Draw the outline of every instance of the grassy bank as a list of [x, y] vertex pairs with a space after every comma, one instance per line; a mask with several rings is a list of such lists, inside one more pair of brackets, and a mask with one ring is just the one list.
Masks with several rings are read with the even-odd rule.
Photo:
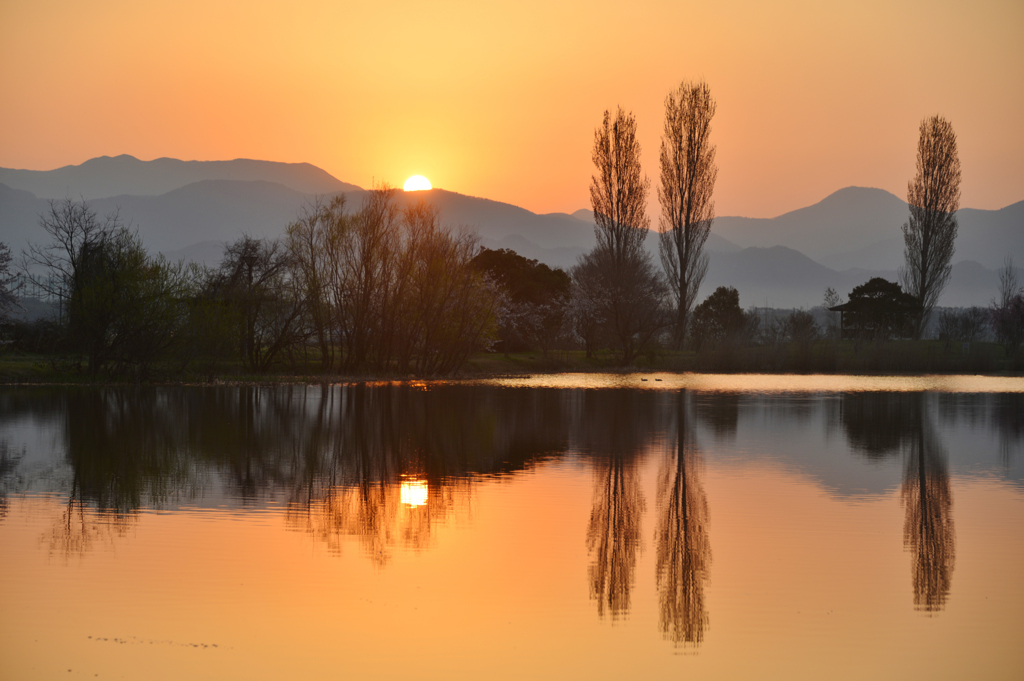
[[[1024, 352], [1009, 358], [1002, 346], [992, 343], [949, 346], [939, 341], [843, 342], [819, 341], [808, 345], [784, 344], [773, 346], [721, 346], [701, 352], [653, 351], [642, 356], [629, 367], [621, 366], [612, 352], [602, 351], [588, 359], [582, 351], [556, 351], [548, 353], [491, 354], [481, 353], [473, 356], [453, 378], [468, 378], [507, 375], [566, 372], [651, 371], [713, 373], [780, 373], [867, 374], [1024, 374]], [[438, 378], [405, 374], [324, 374], [316, 363], [281, 366], [266, 374], [251, 374], [239, 363], [220, 363], [214, 371], [198, 371], [171, 365], [156, 366], [141, 382], [150, 383], [310, 383], [385, 379]], [[13, 384], [41, 383], [50, 384], [120, 384], [140, 382], [134, 376], [101, 374], [95, 378], [81, 369], [76, 358], [28, 354], [8, 350], [0, 353], [0, 383]]]

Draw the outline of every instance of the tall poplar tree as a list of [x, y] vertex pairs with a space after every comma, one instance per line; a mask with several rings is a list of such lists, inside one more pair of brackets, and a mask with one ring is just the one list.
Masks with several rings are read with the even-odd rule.
[[665, 104], [665, 120], [660, 152], [661, 180], [658, 195], [662, 212], [661, 218], [660, 253], [668, 284], [676, 303], [676, 313], [674, 334], [677, 345], [681, 348], [685, 340], [689, 318], [708, 268], [708, 257], [704, 249], [714, 218], [713, 192], [717, 174], [715, 159], [716, 147], [710, 142], [711, 122], [716, 110], [716, 104], [706, 83], [683, 81], [678, 88], [667, 96]]
[[908, 184], [909, 221], [902, 226], [905, 245], [905, 263], [900, 272], [900, 280], [904, 290], [916, 299], [920, 308], [914, 331], [914, 338], [921, 337], [929, 315], [950, 277], [952, 259], [958, 228], [956, 213], [959, 207], [961, 172], [955, 133], [950, 123], [939, 115], [921, 121], [915, 176]]
[[600, 325], [621, 354], [622, 364], [629, 364], [663, 327], [663, 310], [664, 284], [643, 247], [649, 228], [646, 206], [650, 182], [642, 173], [640, 160], [641, 148], [637, 138], [635, 117], [619, 108], [614, 118], [605, 110], [601, 127], [596, 128], [592, 158], [597, 172], [592, 177], [590, 189], [597, 244], [595, 249], [582, 257], [572, 273], [577, 295], [586, 291], [587, 301], [577, 301], [576, 308], [587, 311], [583, 326]]

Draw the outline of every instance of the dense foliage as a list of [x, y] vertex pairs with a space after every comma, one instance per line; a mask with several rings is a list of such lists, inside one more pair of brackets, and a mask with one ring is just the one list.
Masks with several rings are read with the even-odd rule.
[[509, 249], [492, 250], [484, 248], [471, 260], [471, 265], [495, 285], [499, 301], [497, 313], [499, 349], [506, 353], [523, 351], [538, 348], [545, 353], [562, 340], [561, 336], [570, 292], [570, 277], [566, 272], [526, 258]]
[[861, 338], [882, 339], [909, 337], [915, 333], [915, 324], [921, 313], [919, 301], [913, 296], [904, 292], [899, 284], [877, 277], [852, 289], [844, 309], [844, 333], [849, 333]]
[[723, 286], [718, 288], [706, 299], [694, 309], [691, 327], [691, 334], [695, 348], [700, 349], [716, 342], [738, 340], [747, 325], [746, 317], [739, 304], [739, 295], [737, 289]]

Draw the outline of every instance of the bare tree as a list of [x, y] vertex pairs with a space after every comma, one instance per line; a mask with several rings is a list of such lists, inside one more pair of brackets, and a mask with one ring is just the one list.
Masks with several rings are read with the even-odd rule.
[[300, 282], [294, 275], [294, 258], [277, 239], [256, 239], [246, 235], [226, 247], [224, 257], [211, 284], [236, 316], [239, 350], [248, 368], [257, 372], [266, 372], [278, 357], [304, 339], [306, 334], [302, 322], [306, 304]]
[[341, 194], [328, 201], [320, 197], [303, 207], [296, 221], [288, 226], [286, 244], [293, 263], [293, 277], [306, 302], [311, 335], [316, 339], [321, 354], [321, 368], [326, 371], [333, 369], [335, 349], [331, 331], [332, 311], [332, 276], [335, 272], [330, 266], [338, 249], [336, 234], [344, 231], [348, 224], [345, 208], [345, 195]]
[[1018, 282], [1017, 271], [1013, 264], [1012, 256], [1005, 256], [1003, 267], [999, 269], [1000, 293], [1000, 297], [998, 305], [1003, 308], [1008, 307], [1014, 298], [1024, 292], [1024, 288]]
[[40, 215], [40, 226], [50, 238], [50, 244], [32, 243], [23, 254], [21, 266], [28, 276], [28, 281], [46, 296], [58, 300], [63, 315], [86, 272], [82, 262], [86, 254], [94, 252], [99, 246], [124, 230], [125, 226], [117, 213], [111, 214], [102, 223], [93, 209], [84, 201], [75, 201], [68, 198], [60, 201], [50, 200], [47, 213]]
[[915, 176], [908, 184], [909, 221], [902, 226], [905, 244], [905, 264], [900, 271], [900, 279], [904, 289], [918, 301], [920, 315], [915, 322], [914, 337], [920, 338], [927, 320], [951, 274], [951, 264], [958, 227], [956, 213], [959, 207], [961, 172], [955, 133], [950, 123], [938, 115], [921, 121]]
[[640, 158], [641, 148], [636, 135], [636, 121], [631, 113], [624, 113], [620, 107], [613, 122], [609, 111], [605, 110], [602, 125], [595, 130], [593, 160], [598, 173], [591, 178], [590, 194], [595, 221], [598, 248], [609, 251], [617, 266], [630, 256], [641, 251], [650, 222], [646, 212], [646, 204], [650, 181], [642, 175]]
[[662, 211], [661, 220], [660, 251], [669, 286], [676, 301], [675, 340], [681, 348], [686, 337], [688, 319], [696, 301], [698, 290], [707, 272], [708, 257], [704, 250], [714, 217], [713, 191], [717, 175], [715, 160], [715, 146], [710, 142], [711, 122], [717, 108], [706, 82], [684, 82], [674, 91], [669, 93], [665, 103], [666, 114], [660, 154], [661, 182], [658, 193]]
[[622, 364], [629, 364], [664, 326], [663, 301], [665, 294], [664, 281], [654, 269], [650, 255], [642, 248], [649, 228], [646, 206], [649, 181], [641, 172], [639, 143], [637, 139], [635, 118], [619, 109], [613, 122], [609, 112], [605, 111], [602, 125], [595, 132], [593, 159], [597, 171], [591, 182], [591, 198], [596, 226], [597, 248], [581, 257], [573, 272], [576, 293], [587, 292], [594, 298], [581, 307], [590, 309], [589, 322], [600, 318], [607, 329], [607, 335], [620, 351]]
[[1013, 355], [1024, 339], [1024, 288], [1018, 282], [1017, 271], [1014, 266], [1011, 258], [1007, 256], [1002, 267], [999, 272], [1000, 290], [999, 300], [993, 302], [988, 314], [997, 340], [1004, 345], [1007, 355]]
[[12, 260], [9, 247], [0, 241], [0, 322], [6, 321], [9, 314], [16, 309], [20, 309], [15, 292], [18, 287], [18, 276], [10, 271]]
[[23, 255], [22, 267], [33, 287], [59, 302], [61, 345], [75, 356], [80, 369], [83, 355], [87, 360], [89, 372], [95, 376], [109, 364], [115, 374], [133, 370], [138, 380], [144, 377], [156, 359], [174, 346], [180, 336], [187, 310], [181, 303], [191, 292], [196, 274], [194, 269], [170, 263], [161, 257], [149, 258], [138, 235], [123, 223], [116, 212], [102, 221], [85, 201], [66, 200], [49, 202], [49, 210], [40, 216], [40, 227], [51, 238], [48, 244], [31, 243]]

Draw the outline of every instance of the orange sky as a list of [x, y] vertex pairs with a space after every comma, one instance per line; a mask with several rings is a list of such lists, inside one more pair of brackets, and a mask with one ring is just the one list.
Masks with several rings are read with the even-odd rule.
[[717, 214], [768, 217], [805, 206], [848, 184], [881, 187], [902, 197], [913, 173], [918, 123], [936, 112], [950, 119], [958, 135], [963, 174], [963, 206], [996, 209], [1024, 198], [1024, 4], [1018, 0], [963, 2], [717, 2], [563, 2], [523, 0], [511, 4], [451, 1], [349, 3], [325, 0], [261, 1], [8, 0], [0, 4], [0, 167], [50, 169], [105, 154], [209, 160], [241, 157], [314, 163], [342, 180], [369, 187], [375, 179], [399, 185], [411, 174], [424, 174], [438, 187], [521, 205], [538, 213], [587, 208], [592, 136], [604, 109], [621, 105], [637, 114], [647, 174], [655, 178], [665, 95], [683, 79], [706, 78], [719, 104], [712, 137], [718, 146]]

